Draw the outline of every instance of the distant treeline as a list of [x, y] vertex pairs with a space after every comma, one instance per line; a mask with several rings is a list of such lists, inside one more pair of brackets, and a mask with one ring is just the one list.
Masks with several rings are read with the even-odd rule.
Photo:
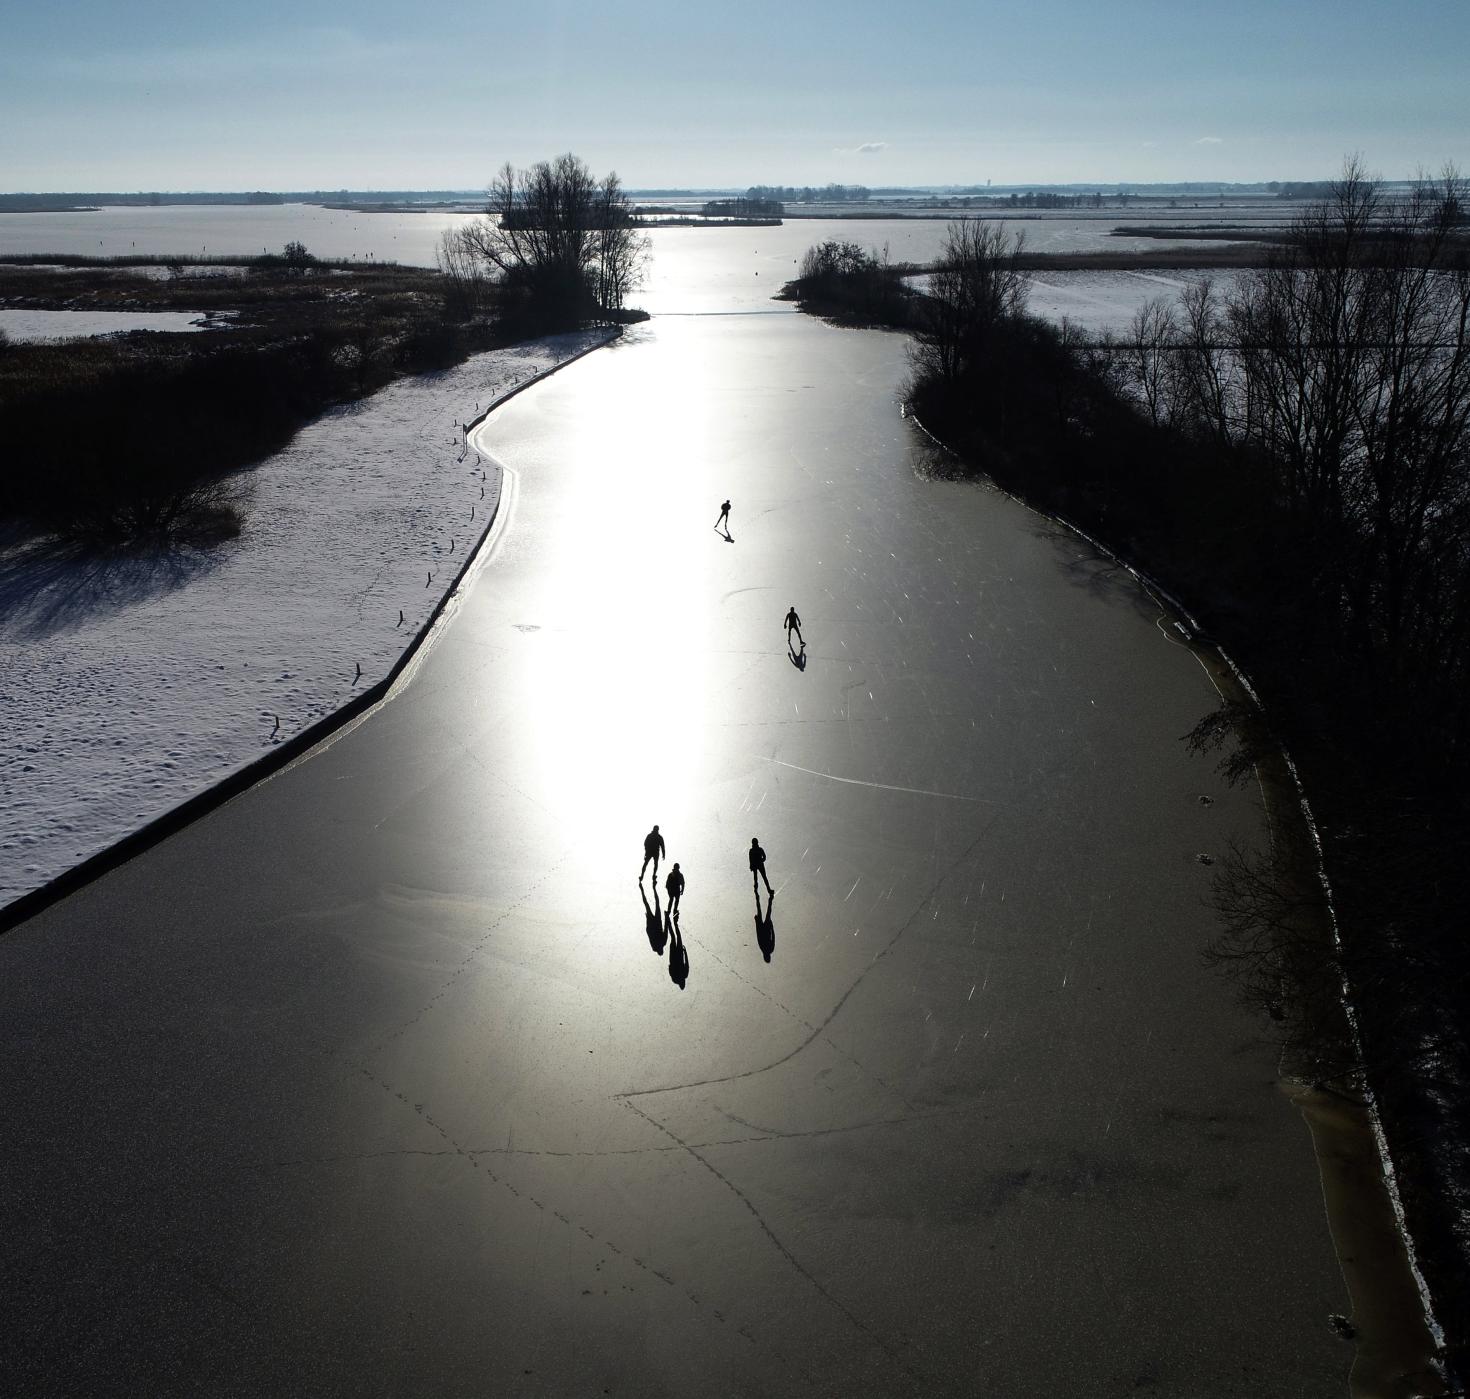
[[709, 218], [736, 220], [758, 219], [770, 221], [780, 219], [784, 212], [784, 204], [778, 199], [744, 197], [705, 201], [702, 207], [702, 213]]
[[873, 196], [872, 190], [865, 186], [830, 184], [822, 187], [752, 186], [745, 191], [745, 199], [753, 201], [838, 204], [869, 201]]

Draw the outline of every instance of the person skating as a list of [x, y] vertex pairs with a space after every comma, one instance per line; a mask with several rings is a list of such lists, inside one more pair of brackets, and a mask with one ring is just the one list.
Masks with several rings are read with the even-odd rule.
[[752, 874], [752, 880], [753, 890], [758, 891], [758, 881], [764, 881], [769, 896], [773, 892], [765, 869], [766, 853], [760, 845], [757, 838], [753, 837], [748, 855], [749, 867]]
[[685, 887], [685, 879], [682, 873], [678, 862], [674, 862], [666, 880], [666, 891], [668, 898], [668, 908], [666, 917], [671, 923], [678, 918], [680, 898]]
[[727, 498], [722, 504], [719, 516], [714, 527], [718, 531], [728, 534], [729, 517], [731, 508], [731, 501]]
[[790, 645], [790, 638], [794, 629], [797, 639], [804, 645], [801, 629], [801, 621], [793, 604], [784, 618], [784, 623], [788, 637], [788, 645]]
[[665, 843], [659, 832], [659, 827], [656, 823], [644, 838], [644, 860], [640, 871], [639, 882], [641, 883], [651, 860], [653, 864], [653, 877], [656, 885], [659, 859], [666, 854]]

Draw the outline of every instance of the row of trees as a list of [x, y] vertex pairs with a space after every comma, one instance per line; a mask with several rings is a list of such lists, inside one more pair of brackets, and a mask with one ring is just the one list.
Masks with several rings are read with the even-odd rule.
[[823, 187], [753, 186], [748, 188], [745, 197], [752, 200], [765, 200], [798, 203], [858, 203], [867, 202], [873, 193], [868, 187], [855, 185], [829, 184]]
[[449, 305], [460, 314], [471, 314], [484, 304], [491, 285], [495, 285], [502, 319], [513, 329], [544, 330], [565, 328], [622, 312], [627, 295], [639, 282], [648, 257], [648, 240], [639, 230], [632, 208], [615, 173], [598, 179], [579, 158], [569, 153], [519, 172], [508, 162], [490, 183], [484, 217], [442, 235], [438, 258]]
[[1352, 162], [1324, 200], [1296, 219], [1291, 240], [1266, 269], [1246, 274], [1224, 295], [1207, 281], [1192, 286], [1177, 303], [1152, 302], [1136, 314], [1129, 335], [1105, 354], [1110, 370], [1154, 422], [1188, 439], [1229, 449], [1264, 470], [1318, 601], [1338, 617], [1377, 684], [1393, 690], [1412, 680], [1427, 708], [1441, 718], [1435, 736], [1463, 755], [1470, 744], [1470, 539], [1470, 256], [1458, 229], [1466, 191], [1455, 171], [1391, 200]]

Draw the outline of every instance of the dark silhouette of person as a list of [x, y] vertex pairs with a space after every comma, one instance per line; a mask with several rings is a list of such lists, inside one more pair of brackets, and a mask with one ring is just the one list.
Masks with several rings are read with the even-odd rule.
[[659, 828], [656, 823], [644, 839], [644, 860], [640, 871], [639, 882], [641, 883], [650, 861], [653, 863], [653, 878], [656, 886], [659, 860], [666, 852], [665, 843], [659, 832]]
[[804, 639], [801, 632], [801, 621], [793, 604], [784, 618], [784, 622], [787, 632], [789, 646], [792, 631], [794, 630], [798, 639], [804, 644]]
[[728, 527], [731, 502], [727, 498], [723, 503], [715, 527], [716, 531], [721, 531], [729, 538]]
[[680, 900], [685, 887], [685, 879], [680, 869], [678, 862], [674, 862], [665, 882], [666, 891], [669, 901], [668, 918], [675, 921], [678, 917]]
[[760, 845], [757, 838], [753, 837], [748, 855], [749, 867], [752, 874], [753, 890], [758, 891], [758, 880], [765, 883], [768, 895], [772, 893], [770, 883], [765, 869], [766, 859], [766, 853]]
[[801, 644], [799, 649], [792, 644], [789, 632], [788, 635], [788, 657], [792, 664], [800, 671], [804, 671], [807, 663], [804, 640]]
[[667, 935], [665, 930], [659, 903], [659, 896], [656, 882], [653, 889], [654, 899], [651, 907], [640, 880], [640, 891], [645, 911], [646, 935], [655, 954], [661, 956], [665, 948]]
[[689, 973], [689, 961], [687, 951], [677, 925], [674, 925], [669, 950], [669, 976], [681, 990], [685, 989]]
[[757, 944], [766, 962], [771, 962], [775, 944], [775, 932], [771, 916], [772, 901], [769, 895], [764, 915], [762, 915], [759, 892], [757, 889], [754, 894], [756, 911], [754, 918]]

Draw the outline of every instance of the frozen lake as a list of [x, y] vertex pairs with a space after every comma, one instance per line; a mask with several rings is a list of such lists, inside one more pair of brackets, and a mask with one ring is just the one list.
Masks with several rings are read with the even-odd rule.
[[[432, 267], [441, 233], [478, 216], [440, 211], [378, 214], [327, 209], [312, 205], [109, 208], [87, 213], [28, 214], [0, 213], [0, 255], [55, 253], [124, 256], [132, 254], [254, 256], [299, 239], [318, 257], [380, 259]], [[947, 224], [945, 219], [881, 218], [800, 218], [776, 227], [651, 227], [652, 258], [645, 286], [630, 299], [656, 315], [790, 309], [770, 299], [797, 271], [802, 254], [815, 243], [836, 238], [888, 253], [894, 261], [928, 263], [939, 255]], [[1009, 232], [1023, 232], [1028, 248], [1041, 252], [1128, 251], [1198, 246], [1194, 241], [1112, 236], [1119, 223], [1190, 224], [1247, 217], [1247, 210], [1187, 207], [1176, 209], [1109, 209], [1093, 212], [1035, 212], [997, 221]], [[1168, 284], [1150, 288], [1134, 274], [1047, 274], [1032, 299], [1035, 312], [1057, 318], [1064, 314], [1087, 324], [1124, 323], [1139, 302], [1169, 290]], [[1253, 206], [1248, 215], [1257, 222], [1282, 211]], [[1160, 282], [1178, 281], [1184, 274], [1170, 274]]]
[[[895, 406], [907, 370], [902, 336], [836, 330], [779, 306], [774, 314], [664, 315], [505, 405], [472, 439], [507, 469], [502, 525], [441, 631], [386, 702], [280, 772], [0, 938], [0, 1044], [17, 1066], [0, 1143], [1, 1223], [14, 1392], [109, 1393], [124, 1372], [138, 1393], [793, 1395], [1341, 1394], [1350, 1355], [1322, 1318], [1346, 1307], [1307, 1131], [1276, 1085], [1276, 1047], [1199, 955], [1217, 931], [1199, 853], [1259, 837], [1259, 810], [1177, 739], [1218, 700], [1207, 675], [1130, 578], [1069, 534], [984, 486], [924, 478], [925, 442]], [[678, 924], [637, 872], [643, 833], [657, 820], [689, 881]], [[775, 897], [745, 895], [750, 837], [768, 849]], [[317, 586], [280, 569], [281, 611], [312, 607]], [[779, 619], [796, 603], [806, 649], [789, 646]], [[734, 499], [730, 540], [710, 529], [723, 496]]]

